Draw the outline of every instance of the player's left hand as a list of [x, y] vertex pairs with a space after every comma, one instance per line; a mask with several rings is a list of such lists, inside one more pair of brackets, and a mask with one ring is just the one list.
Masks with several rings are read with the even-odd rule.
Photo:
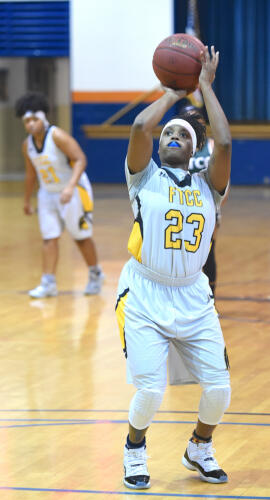
[[202, 67], [200, 75], [199, 80], [200, 85], [203, 85], [203, 83], [208, 83], [212, 84], [215, 78], [215, 75], [219, 60], [219, 52], [215, 52], [215, 50], [214, 46], [211, 46], [211, 56], [210, 54], [207, 45], [204, 50], [201, 53], [201, 59]]
[[176, 90], [173, 89], [165, 86], [161, 84], [160, 86], [163, 91], [167, 93], [175, 95], [179, 100], [182, 98], [186, 97], [187, 93], [187, 91], [182, 89]]
[[60, 202], [63, 204], [67, 203], [71, 200], [73, 193], [73, 188], [69, 186], [66, 186], [61, 193], [60, 198]]

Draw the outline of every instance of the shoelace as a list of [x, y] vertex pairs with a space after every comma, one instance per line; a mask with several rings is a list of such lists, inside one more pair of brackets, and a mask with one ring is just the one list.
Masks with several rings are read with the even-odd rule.
[[214, 456], [214, 455], [216, 451], [212, 446], [210, 442], [208, 445], [203, 445], [203, 447], [199, 446], [198, 450], [199, 458], [204, 462], [205, 466], [208, 470], [215, 470], [220, 468]]
[[131, 449], [129, 449], [127, 455], [127, 462], [125, 463], [126, 469], [126, 476], [128, 476], [148, 475], [147, 466], [146, 461], [148, 457], [146, 454], [145, 450]]
[[89, 274], [91, 279], [94, 280], [98, 280], [101, 276], [101, 271], [97, 271], [91, 270]]

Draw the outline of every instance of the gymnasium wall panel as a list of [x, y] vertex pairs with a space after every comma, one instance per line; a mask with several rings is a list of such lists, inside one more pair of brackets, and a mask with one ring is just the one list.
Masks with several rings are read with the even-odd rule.
[[12, 57], [16, 56], [27, 57], [63, 57], [69, 55], [69, 1], [48, 1], [16, 1], [0, 2], [0, 57]]
[[[89, 176], [93, 182], [125, 182], [123, 166], [128, 144], [128, 128], [136, 115], [145, 104], [141, 104], [131, 109], [125, 107], [131, 102], [135, 102], [143, 94], [157, 86], [158, 82], [152, 70], [152, 57], [154, 49], [161, 40], [172, 33], [185, 31], [188, 0], [116, 0], [71, 0], [71, 79], [73, 132], [87, 154]], [[202, 42], [209, 45], [213, 44], [220, 50], [221, 60], [215, 83], [215, 91], [231, 123], [268, 121], [270, 106], [269, 54], [270, 2], [265, 0], [208, 0], [198, 0]], [[246, 139], [233, 139], [232, 184], [261, 184], [269, 182], [268, 163], [270, 148], [270, 140], [250, 137]], [[157, 140], [153, 157], [157, 159]], [[173, 109], [165, 118], [165, 120], [175, 113]], [[149, 103], [153, 96], [146, 96]]]
[[[117, 126], [130, 124], [143, 105], [139, 105], [121, 115], [123, 109], [127, 104], [160, 85], [152, 69], [152, 55], [157, 44], [164, 38], [173, 32], [173, 0], [119, 0], [115, 1], [107, 0], [72, 0], [71, 5], [71, 75], [73, 130], [75, 136], [83, 147], [88, 157], [88, 172], [92, 182], [124, 182], [123, 167], [129, 137], [126, 132], [118, 138], [113, 137]], [[96, 136], [87, 135], [85, 131], [85, 125], [97, 127]], [[110, 127], [104, 136], [101, 125], [109, 120]], [[119, 111], [121, 116], [115, 119], [113, 118]]]

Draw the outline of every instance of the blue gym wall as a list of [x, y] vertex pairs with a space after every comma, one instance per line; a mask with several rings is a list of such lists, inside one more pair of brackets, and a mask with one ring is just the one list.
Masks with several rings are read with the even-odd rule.
[[43, 1], [14, 1], [0, 2], [0, 57], [65, 57], [69, 56], [69, 1]]
[[[82, 126], [88, 124], [96, 124], [101, 123], [118, 110], [122, 108], [124, 104], [90, 103], [73, 104], [73, 116], [74, 134], [80, 143], [88, 158], [88, 172], [92, 182], [99, 182], [112, 183], [125, 182], [123, 165], [127, 150], [128, 143], [128, 139], [88, 139], [83, 132]], [[260, 139], [233, 139], [232, 168], [231, 183], [237, 185], [251, 185], [270, 184], [270, 170], [269, 166], [270, 150], [270, 140]], [[143, 106], [136, 107], [136, 112], [130, 113], [116, 123], [120, 124], [127, 124], [132, 123], [136, 113], [140, 111]], [[158, 141], [154, 140], [154, 158], [158, 163]], [[166, 114], [164, 121], [170, 118], [170, 114]]]
[[[214, 45], [220, 52], [220, 62], [215, 81], [215, 89], [229, 120], [233, 122], [238, 121], [264, 122], [270, 120], [270, 12], [270, 0], [197, 0], [200, 28], [200, 37], [203, 43], [209, 46]], [[174, 32], [184, 32], [187, 16], [187, 0], [175, 1], [174, 24]]]

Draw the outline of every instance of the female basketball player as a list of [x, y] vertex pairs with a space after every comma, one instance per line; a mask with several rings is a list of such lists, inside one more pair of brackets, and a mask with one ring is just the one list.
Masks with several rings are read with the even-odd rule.
[[150, 487], [150, 479], [147, 467], [145, 433], [161, 403], [167, 382], [167, 358], [170, 341], [179, 350], [187, 368], [202, 388], [197, 424], [181, 462], [189, 469], [198, 471], [202, 480], [214, 483], [227, 482], [227, 475], [219, 466], [213, 455], [212, 434], [230, 403], [230, 383], [225, 345], [208, 280], [201, 270], [206, 261], [215, 224], [216, 207], [219, 203], [226, 188], [230, 176], [231, 138], [228, 123], [211, 85], [214, 80], [220, 54], [212, 46], [210, 55], [206, 46], [201, 55], [202, 68], [199, 81], [207, 111], [214, 141], [214, 147], [207, 172], [190, 175], [188, 171], [189, 162], [197, 148], [201, 148], [205, 139], [205, 126], [193, 117], [186, 115], [168, 122], [163, 129], [160, 138], [159, 151], [161, 169], [152, 161], [153, 131], [169, 108], [184, 96], [186, 92], [167, 89], [161, 98], [149, 106], [136, 117], [132, 127], [126, 163], [126, 177], [135, 220], [128, 247], [132, 257], [125, 265], [120, 277], [116, 310], [125, 354], [132, 379], [137, 391], [131, 402], [129, 412], [129, 432], [124, 450], [124, 484], [130, 488], [141, 489]]
[[24, 211], [26, 215], [31, 215], [33, 211], [30, 201], [36, 182], [37, 177], [39, 182], [38, 201], [38, 211], [39, 223], [43, 241], [43, 272], [40, 285], [28, 292], [32, 298], [41, 298], [58, 295], [55, 276], [58, 257], [58, 240], [65, 226], [76, 242], [89, 269], [89, 278], [84, 294], [96, 294], [100, 292], [103, 279], [103, 274], [101, 268], [98, 264], [96, 250], [92, 237], [92, 221], [93, 199], [91, 185], [85, 172], [86, 158], [77, 141], [63, 130], [48, 123], [46, 115], [50, 109], [46, 97], [39, 93], [29, 93], [19, 98], [15, 105], [16, 115], [22, 119], [26, 131], [29, 135], [23, 144], [23, 152], [26, 170], [24, 204]]

